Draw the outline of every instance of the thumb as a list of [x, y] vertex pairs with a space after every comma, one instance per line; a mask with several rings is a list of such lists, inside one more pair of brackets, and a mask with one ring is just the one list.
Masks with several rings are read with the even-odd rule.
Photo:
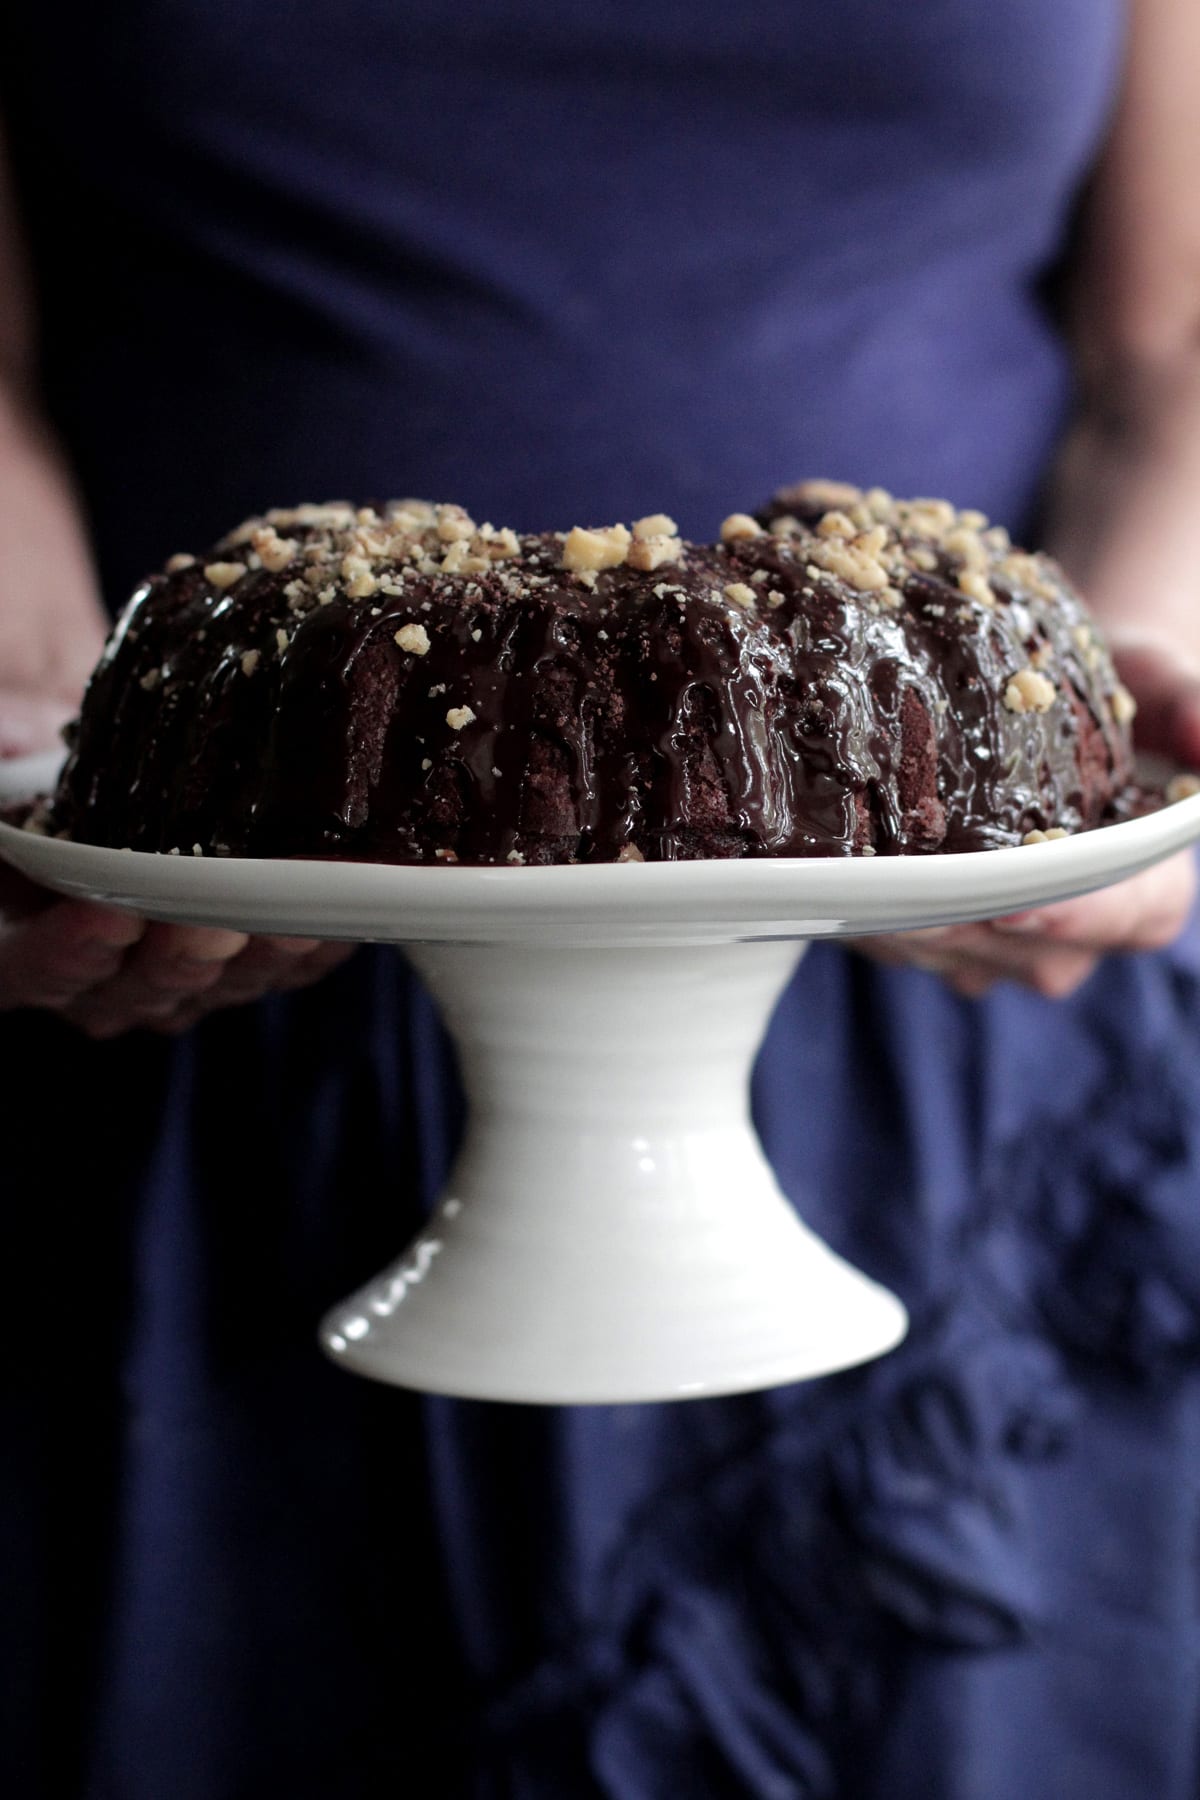
[[0, 688], [0, 759], [10, 759], [61, 748], [61, 730], [77, 709], [70, 702], [52, 697], [40, 696]]
[[1169, 640], [1149, 633], [1131, 632], [1110, 634], [1109, 643], [1119, 676], [1138, 704], [1133, 733], [1138, 749], [1168, 758], [1171, 762], [1200, 769], [1200, 664]]

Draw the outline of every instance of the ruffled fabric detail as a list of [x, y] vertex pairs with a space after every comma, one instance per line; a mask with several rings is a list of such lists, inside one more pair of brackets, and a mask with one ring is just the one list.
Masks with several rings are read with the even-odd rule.
[[[1095, 1390], [1083, 1369], [1162, 1385], [1200, 1359], [1200, 979], [1188, 954], [1115, 966], [1074, 1007], [1052, 1007], [1012, 993], [988, 1009], [975, 1112], [974, 1184], [963, 1181], [971, 1134], [960, 1130], [954, 1179], [960, 1205], [942, 1208], [934, 1163], [910, 1191], [928, 1196], [908, 1220], [926, 1236], [926, 1291], [908, 1295], [914, 1328], [900, 1351], [862, 1372], [737, 1403], [755, 1425], [708, 1462], [694, 1461], [638, 1508], [575, 1635], [497, 1693], [485, 1720], [491, 1750], [486, 1800], [533, 1800], [560, 1793], [616, 1800], [833, 1800], [870, 1791], [871, 1746], [883, 1738], [914, 1645], [974, 1657], [1036, 1643], [1047, 1620], [1032, 1467], [1069, 1452]], [[832, 995], [827, 1018], [854, 1019], [879, 1049], [901, 1009], [892, 978], [873, 1019], [856, 973], [857, 1008]], [[911, 1017], [891, 1077], [909, 1113], [922, 1103]], [[833, 1160], [815, 1170], [827, 1196], [838, 1193]], [[1026, 1055], [1031, 1029], [1041, 1031], [1036, 1055]], [[927, 991], [927, 1005], [956, 1004]]]
[[806, 1388], [775, 1397], [774, 1417], [732, 1454], [654, 1498], [613, 1562], [596, 1622], [502, 1693], [488, 1715], [495, 1755], [489, 1795], [596, 1794], [615, 1800], [686, 1794], [693, 1800], [833, 1800], [843, 1760], [885, 1704], [889, 1672], [909, 1633], [961, 1651], [983, 1651], [1020, 1642], [1037, 1614], [1037, 1586], [1021, 1550], [1016, 1467], [1058, 1446], [1070, 1407], [1051, 1354], [971, 1321], [963, 1308], [928, 1327], [917, 1354], [829, 1384], [819, 1406]]
[[[1187, 964], [1166, 975], [1174, 1004], [1172, 1028], [1157, 1041], [1123, 1042], [1111, 1023], [1091, 1040], [1101, 1051], [1088, 1091], [1068, 1113], [1055, 1103], [1032, 1109], [1019, 1135], [999, 1144], [985, 1175], [981, 1228], [991, 1270], [1014, 1318], [1044, 1335], [1081, 1367], [1161, 1389], [1195, 1366], [1200, 1356], [1200, 985]], [[1129, 993], [1130, 1031], [1148, 1014], [1144, 994]], [[1145, 970], [1130, 969], [1127, 985], [1145, 987]]]

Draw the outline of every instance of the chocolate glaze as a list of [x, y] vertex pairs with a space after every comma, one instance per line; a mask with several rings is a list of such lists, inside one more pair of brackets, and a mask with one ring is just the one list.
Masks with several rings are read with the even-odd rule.
[[[1084, 829], [1102, 823], [1132, 779], [1128, 732], [1113, 717], [1114, 676], [1106, 655], [1087, 636], [1084, 610], [1051, 565], [1041, 562], [1036, 590], [991, 573], [994, 607], [965, 603], [954, 557], [934, 546], [932, 570], [907, 563], [896, 606], [809, 564], [813, 540], [804, 519], [796, 530], [696, 548], [646, 574], [622, 565], [599, 573], [591, 589], [563, 568], [560, 536], [521, 539], [520, 555], [469, 577], [383, 561], [401, 592], [352, 599], [339, 579], [331, 598], [298, 614], [283, 592], [298, 570], [253, 569], [222, 590], [205, 574], [205, 561], [149, 580], [126, 609], [89, 687], [50, 825], [82, 841], [164, 851], [473, 863], [613, 860], [631, 846], [646, 859], [955, 852], [1017, 842], [1031, 829]], [[1032, 662], [1050, 672], [1058, 692], [1048, 711], [1013, 712], [1003, 704], [1006, 685]], [[400, 649], [396, 631], [415, 622], [429, 635], [427, 654]], [[751, 610], [725, 596], [727, 584], [746, 583], [760, 598]], [[464, 707], [473, 716], [456, 731], [446, 714]]]

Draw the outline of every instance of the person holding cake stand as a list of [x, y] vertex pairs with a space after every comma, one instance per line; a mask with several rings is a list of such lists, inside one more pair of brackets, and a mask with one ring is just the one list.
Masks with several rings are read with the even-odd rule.
[[[684, 1406], [527, 1413], [351, 1386], [311, 1353], [315, 1314], [393, 1245], [396, 1165], [415, 1222], [450, 1154], [458, 1121], [454, 1076], [427, 1001], [395, 959], [318, 943], [149, 924], [37, 893], [5, 874], [0, 986], [10, 1070], [9, 1265], [42, 1272], [69, 1221], [77, 1262], [17, 1296], [6, 1481], [11, 1628], [27, 1666], [5, 1747], [22, 1792], [218, 1800], [266, 1788], [347, 1797], [407, 1771], [419, 1736], [445, 1795], [954, 1795], [956, 1800], [1194, 1791], [1196, 1627], [1188, 1610], [1200, 1417], [1200, 1305], [1192, 1243], [1200, 1169], [1200, 972], [1190, 857], [1099, 894], [1023, 917], [811, 953], [777, 1014], [756, 1080], [757, 1118], [784, 1186], [824, 1209], [813, 1224], [906, 1297], [910, 1340], [882, 1364], [808, 1387]], [[1035, 516], [1109, 630], [1147, 747], [1200, 764], [1200, 258], [1193, 186], [1200, 23], [1183, 0], [1063, 0], [1062, 6], [777, 8], [467, 11], [449, 57], [437, 8], [407, 17], [366, 1], [335, 17], [311, 6], [285, 34], [260, 8], [186, 7], [171, 21], [78, 19], [68, 41], [24, 5], [3, 29], [11, 164], [0, 251], [0, 751], [44, 749], [75, 706], [116, 597], [166, 554], [273, 500], [422, 490], [526, 527], [668, 509], [693, 536], [807, 472], [950, 495], [1024, 531]], [[282, 1271], [270, 1345], [246, 1350], [244, 1271], [227, 1253], [236, 1222], [239, 1249]], [[63, 1358], [25, 1358], [23, 1322], [50, 1304], [68, 1320]], [[877, 1132], [855, 1130], [867, 1087]]]

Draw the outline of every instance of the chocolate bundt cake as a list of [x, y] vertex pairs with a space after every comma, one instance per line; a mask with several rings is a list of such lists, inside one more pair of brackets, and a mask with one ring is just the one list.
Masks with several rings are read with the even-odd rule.
[[475, 523], [456, 505], [303, 506], [251, 519], [202, 557], [176, 556], [131, 599], [89, 684], [68, 762], [43, 827], [89, 843], [189, 854], [504, 864], [966, 851], [1074, 832], [1103, 823], [1131, 783], [1130, 700], [1079, 600], [1052, 561], [1013, 549], [1004, 531], [938, 500], [895, 501], [885, 492], [812, 481], [780, 494], [758, 517], [732, 514], [715, 545], [685, 545], [662, 514], [625, 526], [527, 536]]

